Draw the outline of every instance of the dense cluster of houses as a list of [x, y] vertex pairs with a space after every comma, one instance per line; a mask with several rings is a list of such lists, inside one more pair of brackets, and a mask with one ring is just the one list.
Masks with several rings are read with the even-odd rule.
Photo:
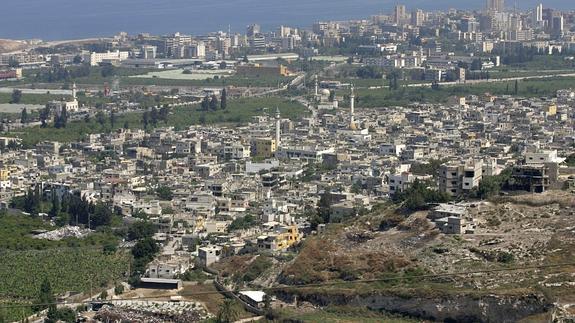
[[[84, 141], [71, 143], [43, 142], [28, 150], [5, 150], [0, 156], [0, 205], [7, 208], [12, 197], [24, 195], [31, 186], [39, 187], [45, 195], [54, 194], [60, 197], [72, 192], [92, 201], [102, 201], [132, 221], [140, 221], [143, 216], [160, 228], [156, 238], [163, 246], [162, 254], [147, 267], [150, 278], [173, 278], [197, 264], [208, 266], [225, 256], [239, 252], [248, 246], [271, 252], [281, 252], [298, 243], [310, 231], [309, 213], [323, 203], [328, 209], [330, 222], [337, 222], [357, 215], [409, 188], [417, 180], [424, 181], [436, 189], [453, 196], [463, 196], [476, 188], [486, 176], [495, 176], [510, 168], [512, 182], [516, 189], [540, 193], [560, 185], [569, 168], [564, 161], [575, 141], [573, 122], [573, 91], [561, 90], [556, 98], [538, 98], [496, 97], [488, 95], [453, 98], [447, 105], [415, 104], [410, 106], [355, 110], [353, 88], [349, 110], [329, 101], [328, 93], [316, 92], [315, 102], [310, 105], [311, 115], [296, 121], [282, 118], [279, 113], [254, 117], [251, 123], [239, 127], [219, 126], [193, 126], [180, 131], [170, 128], [160, 128], [147, 132], [140, 130], [119, 130], [113, 133], [89, 135]], [[434, 221], [443, 232], [459, 234], [473, 231], [472, 221], [466, 222], [454, 206], [440, 213]], [[441, 159], [441, 166], [435, 171], [422, 171], [421, 167]], [[240, 225], [246, 217], [254, 218], [257, 225]], [[2, 147], [8, 147], [13, 138], [0, 138]], [[159, 193], [161, 189], [169, 190], [169, 197]]]

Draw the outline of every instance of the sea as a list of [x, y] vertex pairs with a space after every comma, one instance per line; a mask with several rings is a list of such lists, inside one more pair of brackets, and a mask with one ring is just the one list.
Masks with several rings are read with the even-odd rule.
[[[307, 28], [314, 22], [320, 20], [341, 20], [367, 18], [372, 15], [383, 13], [390, 13], [397, 3], [406, 4], [408, 11], [417, 8], [428, 10], [443, 10], [451, 8], [470, 9], [480, 9], [484, 7], [485, 0], [334, 0], [0, 0], [0, 39], [28, 39], [61, 40], [110, 36], [122, 31], [134, 34], [146, 32], [154, 34], [165, 34], [177, 32], [198, 35], [217, 30], [237, 32], [244, 32], [247, 25], [256, 23], [261, 25], [263, 30], [271, 30], [281, 25]], [[542, 3], [547, 7], [562, 9], [575, 9], [575, 2], [571, 0], [550, 0]], [[511, 3], [507, 0], [507, 6], [516, 6], [523, 9], [535, 7], [541, 1], [527, 0], [517, 0]]]

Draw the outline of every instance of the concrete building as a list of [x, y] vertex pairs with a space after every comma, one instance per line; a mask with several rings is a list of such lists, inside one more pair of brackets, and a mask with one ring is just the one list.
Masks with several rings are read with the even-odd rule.
[[451, 163], [443, 164], [439, 170], [439, 190], [451, 195], [457, 196], [469, 191], [478, 186], [482, 178], [483, 170], [483, 162], [480, 160], [470, 160], [463, 162]]
[[218, 246], [210, 245], [211, 246], [202, 247], [198, 249], [198, 257], [199, 261], [202, 266], [207, 267], [214, 263], [219, 261], [221, 256], [222, 251], [222, 247]]
[[93, 52], [88, 55], [85, 59], [85, 61], [89, 62], [91, 66], [97, 66], [104, 62], [120, 62], [129, 58], [129, 52], [117, 50], [113, 52], [107, 51], [109, 52], [101, 53]]

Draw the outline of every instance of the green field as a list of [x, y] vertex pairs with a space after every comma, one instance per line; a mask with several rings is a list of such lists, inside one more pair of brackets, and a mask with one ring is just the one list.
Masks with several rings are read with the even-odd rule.
[[[429, 87], [403, 87], [397, 90], [383, 89], [358, 89], [356, 98], [358, 107], [363, 107], [367, 108], [400, 105], [405, 105], [416, 102], [433, 103], [445, 103], [450, 96], [483, 95], [481, 94], [490, 93], [496, 95], [514, 95], [515, 80], [507, 82], [485, 83], [449, 86], [447, 85], [440, 85], [439, 89], [432, 89]], [[558, 89], [575, 88], [575, 77], [559, 77], [551, 79], [543, 79], [518, 81], [518, 96], [529, 97], [554, 96]], [[340, 91], [340, 96], [348, 93], [345, 91]]]
[[[227, 109], [207, 112], [198, 111], [198, 105], [174, 108], [168, 118], [167, 122], [159, 122], [157, 127], [172, 126], [178, 129], [183, 129], [196, 124], [229, 123], [238, 124], [248, 122], [253, 116], [267, 114], [274, 114], [277, 106], [283, 117], [296, 120], [307, 114], [307, 109], [298, 102], [278, 97], [267, 97], [265, 98], [244, 98], [229, 101]], [[8, 133], [11, 136], [20, 137], [25, 145], [32, 145], [45, 140], [51, 141], [68, 142], [82, 140], [87, 134], [104, 133], [123, 127], [127, 121], [129, 128], [143, 128], [142, 121], [142, 112], [132, 112], [127, 114], [117, 115], [115, 124], [112, 128], [108, 115], [105, 122], [102, 126], [93, 118], [88, 122], [80, 121], [70, 122], [66, 128], [57, 129], [53, 128], [26, 128], [17, 132]]]
[[[67, 97], [62, 95], [44, 94], [22, 94], [20, 104], [43, 105], [53, 100], [59, 100]], [[0, 103], [10, 103], [12, 95], [11, 93], [0, 93]]]
[[[0, 306], [5, 305], [31, 304], [36, 302], [41, 283], [44, 279], [48, 279], [55, 294], [61, 294], [67, 291], [82, 292], [88, 292], [92, 287], [95, 291], [113, 282], [121, 280], [129, 269], [131, 257], [126, 253], [104, 254], [101, 246], [106, 242], [117, 240], [117, 238], [108, 234], [96, 233], [82, 240], [71, 238], [61, 241], [49, 241], [32, 238], [30, 233], [34, 230], [52, 230], [51, 226], [39, 218], [20, 214], [7, 214], [1, 211], [0, 216], [0, 277]], [[32, 309], [28, 307], [19, 307], [0, 310], [0, 322], [18, 320], [32, 313]]]

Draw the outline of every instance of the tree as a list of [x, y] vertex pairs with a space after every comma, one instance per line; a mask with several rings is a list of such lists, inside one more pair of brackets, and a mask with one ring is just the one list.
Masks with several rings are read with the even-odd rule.
[[390, 89], [395, 90], [397, 90], [399, 87], [399, 81], [398, 83], [399, 76], [399, 72], [395, 70], [388, 75], [389, 79], [389, 85]]
[[56, 307], [54, 303], [55, 301], [54, 295], [52, 289], [50, 282], [47, 277], [45, 277], [40, 286], [40, 287], [36, 309], [38, 311], [42, 310], [48, 307]]
[[60, 114], [55, 117], [54, 123], [54, 127], [57, 128], [65, 128], [67, 124], [67, 118], [68, 118], [67, 114], [67, 110], [65, 106], [63, 106], [61, 111]]
[[227, 91], [225, 88], [222, 90], [221, 99], [220, 105], [222, 110], [225, 110], [227, 107]]
[[41, 122], [41, 127], [44, 128], [47, 126], [47, 121], [50, 117], [51, 112], [50, 109], [49, 105], [47, 105], [40, 111], [39, 116], [39, 118]]
[[101, 76], [105, 78], [113, 76], [116, 74], [115, 67], [112, 65], [108, 64], [108, 65], [103, 66], [101, 70]]
[[127, 121], [124, 122], [123, 129], [127, 129], [125, 130], [129, 129], [129, 121], [125, 120]]
[[22, 96], [22, 91], [18, 89], [14, 89], [11, 95], [11, 99], [10, 103], [15, 104], [17, 104], [21, 102]]
[[219, 104], [217, 96], [214, 94], [213, 96], [212, 94], [209, 104], [209, 108], [214, 111], [216, 111], [218, 107]]
[[117, 285], [116, 285], [114, 289], [114, 294], [116, 295], [120, 295], [124, 293], [124, 286], [121, 284]]
[[518, 95], [519, 91], [519, 84], [518, 80], [515, 80], [514, 89], [514, 94], [517, 95]]
[[134, 273], [143, 273], [148, 262], [150, 262], [159, 251], [159, 247], [155, 241], [151, 238], [146, 238], [137, 242], [132, 249], [132, 254], [134, 258]]
[[221, 61], [219, 65], [219, 69], [225, 69], [227, 68], [227, 64], [226, 61]]
[[208, 110], [210, 106], [210, 99], [208, 95], [206, 95], [203, 99], [201, 103], [201, 110], [204, 111], [208, 111]]
[[24, 108], [21, 112], [21, 120], [20, 120], [22, 124], [25, 124], [29, 122], [29, 118], [28, 113], [26, 108]]
[[149, 112], [147, 111], [145, 111], [142, 116], [142, 122], [144, 129], [147, 129], [149, 122]]
[[127, 235], [127, 239], [130, 241], [139, 240], [152, 237], [157, 231], [157, 227], [152, 223], [143, 221], [133, 223], [128, 230]]
[[73, 58], [73, 63], [76, 64], [81, 64], [83, 60], [82, 57], [83, 56], [77, 55]]
[[164, 121], [162, 122], [167, 123], [168, 119], [169, 111], [169, 107], [166, 105], [164, 105], [164, 106], [160, 108], [159, 113], [159, 120]]
[[101, 202], [98, 202], [95, 206], [90, 220], [89, 227], [92, 228], [96, 228], [102, 226], [110, 225], [113, 215], [111, 210], [108, 206]]
[[239, 315], [239, 313], [236, 305], [233, 299], [225, 299], [221, 306], [220, 306], [216, 320], [216, 322], [221, 323], [227, 323], [234, 322], [238, 319]]
[[44, 323], [54, 323], [58, 322], [75, 323], [77, 318], [74, 310], [68, 307], [58, 308], [54, 306], [50, 308], [47, 314], [47, 319], [44, 320]]
[[116, 121], [116, 117], [113, 109], [110, 109], [110, 122], [112, 129], [115, 125]]
[[229, 225], [228, 230], [231, 231], [247, 229], [254, 226], [256, 224], [256, 220], [254, 216], [250, 214], [247, 214], [243, 217], [239, 217], [232, 221], [233, 222]]
[[481, 70], [482, 68], [482, 63], [480, 59], [474, 59], [471, 64], [470, 69], [473, 70]]
[[102, 291], [99, 297], [100, 300], [106, 300], [108, 298], [108, 294], [106, 290]]
[[166, 186], [162, 186], [155, 190], [158, 196], [161, 200], [169, 201], [172, 200], [173, 196], [173, 192], [172, 192], [171, 188], [170, 188]]
[[150, 115], [150, 122], [154, 128], [155, 126], [156, 128], [159, 118], [159, 114], [158, 110], [155, 106], [151, 108]]
[[98, 111], [96, 114], [96, 119], [99, 124], [103, 127], [104, 126], [106, 122], [106, 118], [103, 112], [102, 111]]
[[52, 206], [48, 214], [49, 214], [50, 217], [55, 218], [58, 216], [61, 210], [61, 203], [56, 194], [53, 194], [52, 199]]

